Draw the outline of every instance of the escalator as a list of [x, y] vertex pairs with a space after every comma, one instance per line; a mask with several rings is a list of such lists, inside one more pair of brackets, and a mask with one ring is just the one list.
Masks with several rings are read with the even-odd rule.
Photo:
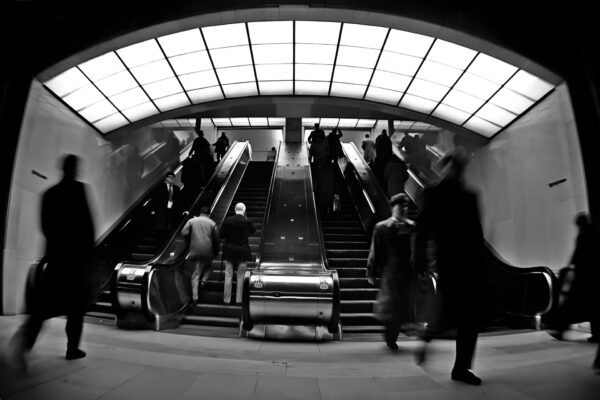
[[[114, 266], [119, 262], [124, 259], [140, 262], [146, 261], [157, 255], [166, 242], [165, 238], [154, 229], [152, 225], [153, 220], [150, 213], [150, 209], [158, 188], [164, 181], [166, 174], [157, 180], [156, 184], [137, 203], [97, 247], [95, 259], [92, 266], [92, 294], [90, 306], [86, 314], [92, 317], [113, 321], [115, 317], [113, 309], [109, 283]], [[181, 168], [175, 168], [176, 175], [180, 174]]]
[[[213, 261], [212, 270], [204, 290], [200, 291], [198, 304], [190, 308], [182, 323], [188, 325], [198, 325], [214, 327], [227, 327], [238, 328], [241, 315], [241, 306], [235, 303], [235, 296], [237, 284], [235, 277], [232, 286], [232, 305], [223, 305], [224, 273], [224, 266], [222, 266], [222, 249], [217, 258]], [[271, 180], [273, 172], [274, 162], [251, 161], [248, 165], [238, 188], [228, 209], [227, 216], [234, 215], [234, 206], [239, 202], [246, 204], [246, 215], [252, 222], [257, 232], [249, 236], [249, 242], [253, 257], [256, 256], [259, 247], [263, 226], [263, 222], [268, 199]], [[252, 270], [256, 264], [254, 260], [248, 261], [247, 270]]]
[[373, 311], [378, 290], [367, 282], [367, 261], [370, 243], [370, 238], [364, 229], [356, 209], [338, 171], [338, 187], [344, 188], [340, 196], [342, 206], [341, 212], [337, 214], [321, 215], [321, 225], [328, 264], [331, 269], [336, 269], [340, 278], [341, 306], [340, 315], [344, 334], [351, 333], [360, 333], [379, 332], [383, 330], [381, 324], [374, 318]]
[[[490, 329], [497, 327], [522, 328], [534, 328], [539, 326], [540, 317], [551, 309], [553, 301], [553, 291], [556, 279], [551, 270], [546, 267], [520, 268], [507, 264], [487, 242], [484, 251], [484, 265], [493, 301], [493, 308], [486, 317]], [[386, 195], [376, 182], [374, 175], [354, 144], [343, 143], [344, 156], [339, 163], [346, 184], [363, 226], [368, 233], [377, 221], [389, 217], [389, 202]], [[414, 203], [412, 207], [413, 212], [420, 203], [425, 185], [422, 181], [422, 176], [409, 170], [409, 177], [405, 185], [405, 191]], [[436, 282], [431, 281], [433, 288]], [[422, 315], [417, 309], [417, 315]]]

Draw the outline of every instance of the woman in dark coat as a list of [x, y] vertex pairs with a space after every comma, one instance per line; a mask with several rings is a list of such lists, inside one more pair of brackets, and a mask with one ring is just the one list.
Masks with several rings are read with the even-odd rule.
[[381, 278], [376, 310], [377, 318], [385, 325], [385, 340], [388, 347], [392, 349], [398, 349], [396, 342], [400, 331], [401, 323], [408, 321], [410, 303], [411, 283], [412, 228], [405, 218], [405, 208], [409, 202], [406, 194], [399, 194], [391, 197], [390, 204], [392, 211], [392, 216], [386, 220], [378, 222], [374, 229], [368, 261], [368, 280], [373, 286], [375, 278]]

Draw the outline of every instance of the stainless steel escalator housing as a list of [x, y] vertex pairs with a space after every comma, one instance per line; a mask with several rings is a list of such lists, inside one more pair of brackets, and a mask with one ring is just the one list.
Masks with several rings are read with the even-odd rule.
[[[187, 219], [186, 217], [174, 232], [176, 232], [157, 256], [147, 262], [137, 262], [125, 261], [117, 264], [114, 269], [111, 291], [112, 303], [117, 315], [117, 327], [160, 330], [179, 326], [191, 297], [191, 277], [193, 264], [187, 261], [189, 245], [181, 230]], [[230, 204], [220, 200], [226, 198], [231, 200], [250, 160], [251, 149], [248, 142], [235, 142], [226, 155], [217, 166], [213, 175], [190, 209], [190, 216], [197, 213], [202, 205], [211, 204], [211, 216], [219, 218], [225, 215]]]
[[280, 146], [273, 174], [260, 248], [255, 269], [245, 273], [240, 334], [245, 335], [257, 325], [322, 326], [327, 328], [328, 332], [341, 340], [339, 279], [336, 271], [328, 270], [320, 227], [316, 212], [312, 181], [309, 168], [307, 151], [303, 144], [288, 144]]

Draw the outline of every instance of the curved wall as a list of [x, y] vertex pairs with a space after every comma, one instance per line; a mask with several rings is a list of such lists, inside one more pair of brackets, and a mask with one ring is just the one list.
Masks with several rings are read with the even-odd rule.
[[[101, 238], [148, 189], [159, 180], [170, 166], [177, 164], [191, 137], [175, 137], [168, 128], [152, 129], [148, 127], [130, 131], [127, 135], [105, 139], [49, 93], [38, 81], [33, 80], [21, 129], [10, 194], [5, 246], [3, 250], [3, 313], [10, 314], [22, 311], [24, 284], [29, 265], [43, 256], [44, 242], [39, 223], [40, 203], [42, 193], [62, 178], [61, 161], [64, 155], [70, 153], [78, 155], [81, 159], [79, 179], [87, 184], [87, 194], [95, 224], [96, 237]], [[177, 142], [167, 141], [169, 137], [175, 138]]]
[[556, 271], [569, 263], [577, 231], [573, 222], [576, 212], [589, 210], [587, 192], [579, 142], [567, 84], [562, 84], [547, 98], [488, 144], [476, 151], [474, 160], [468, 167], [468, 182], [480, 192], [480, 204], [485, 237], [510, 264], [523, 267], [543, 265]]

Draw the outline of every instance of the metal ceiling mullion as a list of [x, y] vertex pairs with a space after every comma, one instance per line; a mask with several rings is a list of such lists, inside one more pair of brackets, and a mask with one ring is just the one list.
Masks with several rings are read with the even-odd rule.
[[165, 59], [171, 70], [173, 74], [177, 80], [182, 90], [182, 91], [186, 96], [190, 104], [194, 104], [182, 84], [179, 78], [179, 76], [175, 71], [169, 59], [164, 51], [164, 50], [157, 38], [154, 39], [158, 46]]
[[427, 52], [423, 58], [417, 69], [413, 75], [410, 81], [400, 99], [396, 105], [397, 106], [399, 107], [402, 101], [409, 89], [421, 68], [427, 58], [427, 57], [435, 44], [437, 40], [437, 39], [438, 38], [434, 39], [429, 48]]
[[362, 100], [365, 100], [366, 96], [375, 73], [380, 59], [385, 47], [387, 41], [391, 31], [391, 28], [389, 28], [382, 45], [377, 59], [372, 71], [372, 73], [368, 83], [365, 89], [365, 91], [363, 95]]
[[329, 95], [330, 97], [333, 80], [334, 75], [336, 66], [339, 49], [340, 44], [344, 25], [343, 21], [340, 25], [340, 29], [338, 38], [338, 42], [336, 47], [336, 51], [332, 68], [332, 73], [331, 75], [329, 88], [328, 93], [328, 97]]
[[209, 46], [208, 48], [207, 43], [201, 28], [198, 28], [199, 30], [210, 61], [212, 67], [220, 89], [222, 93], [223, 99], [227, 99], [222, 85], [215, 67], [214, 64], [210, 51]]
[[244, 23], [246, 30], [248, 42], [251, 58], [253, 70], [255, 78], [255, 82], [258, 95], [260, 96], [260, 89], [259, 85], [256, 71], [256, 67], [253, 54], [252, 44], [249, 31], [248, 23]]

